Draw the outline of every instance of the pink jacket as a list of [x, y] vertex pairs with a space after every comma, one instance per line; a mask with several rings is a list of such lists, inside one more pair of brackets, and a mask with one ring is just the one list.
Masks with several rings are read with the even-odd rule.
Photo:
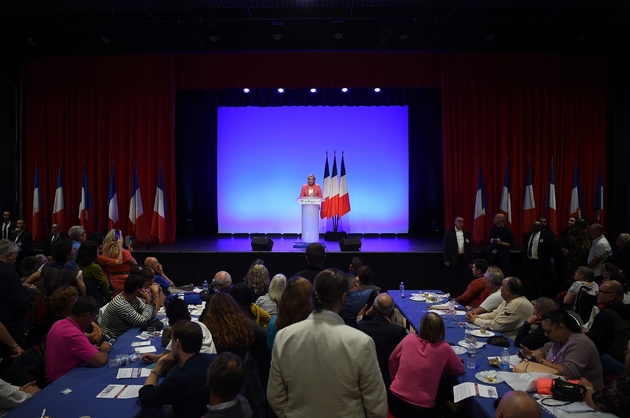
[[[313, 187], [313, 196], [320, 197], [322, 197], [322, 192], [321, 188], [318, 184], [314, 184]], [[309, 196], [309, 188], [308, 184], [304, 184], [306, 185], [303, 185], [299, 197], [305, 197]]]

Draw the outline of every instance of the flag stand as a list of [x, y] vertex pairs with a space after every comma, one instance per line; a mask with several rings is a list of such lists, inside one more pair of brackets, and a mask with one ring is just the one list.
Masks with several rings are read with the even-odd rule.
[[325, 233], [324, 240], [327, 241], [341, 241], [342, 239], [347, 238], [347, 233], [344, 231], [338, 231], [338, 222], [339, 220], [338, 215], [336, 215], [332, 217], [333, 231], [328, 231]]

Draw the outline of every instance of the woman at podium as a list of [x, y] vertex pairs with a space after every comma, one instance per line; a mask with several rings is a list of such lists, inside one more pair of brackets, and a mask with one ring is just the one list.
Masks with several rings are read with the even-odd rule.
[[307, 178], [308, 183], [303, 185], [299, 197], [307, 197], [309, 196], [322, 197], [322, 191], [320, 185], [315, 183], [316, 178], [313, 174], [309, 174]]

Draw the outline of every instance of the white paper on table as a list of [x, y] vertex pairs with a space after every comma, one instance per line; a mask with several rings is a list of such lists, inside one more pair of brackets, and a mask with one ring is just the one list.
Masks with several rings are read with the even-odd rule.
[[520, 390], [528, 392], [537, 392], [537, 381], [539, 377], [548, 378], [557, 378], [557, 376], [549, 373], [541, 373], [537, 372], [521, 373], [501, 372], [501, 376], [504, 380], [512, 389], [516, 390]]
[[136, 338], [143, 340], [149, 340], [147, 339], [152, 338], [145, 332], [142, 333], [136, 336]]
[[464, 399], [474, 396], [478, 396], [488, 398], [498, 398], [498, 393], [495, 387], [491, 386], [482, 385], [475, 383], [467, 382], [454, 386], [453, 390], [454, 396], [454, 402], [456, 403]]
[[[437, 314], [440, 315], [451, 315], [452, 313], [450, 311], [446, 310], [432, 310], [432, 312]], [[458, 310], [453, 312], [455, 313], [454, 314], [463, 316], [467, 313], [463, 310]]]
[[148, 377], [152, 370], [145, 368], [120, 368], [117, 374], [116, 379], [131, 378]]
[[[520, 357], [517, 355], [511, 355], [510, 358], [510, 365], [513, 367], [517, 365], [522, 361]], [[492, 356], [488, 357], [488, 360], [497, 359], [500, 363], [500, 356]]]
[[[539, 397], [534, 395], [541, 407], [551, 414], [558, 418], [571, 418], [576, 417], [575, 413], [580, 413], [579, 418], [613, 418], [617, 416], [609, 413], [599, 412], [592, 409], [584, 402], [577, 402], [567, 405], [557, 406], [555, 407], [542, 404], [541, 401], [545, 399], [552, 399], [549, 397]], [[556, 401], [550, 400], [545, 402], [552, 405]], [[557, 401], [559, 404], [563, 402]]]
[[151, 343], [151, 342], [147, 340], [148, 341], [143, 341], [133, 342], [131, 343], [131, 347], [147, 346], [152, 344]]
[[125, 399], [138, 397], [139, 390], [144, 386], [142, 385], [109, 385], [101, 392], [96, 396], [97, 398], [118, 399]]
[[157, 351], [157, 350], [154, 346], [150, 345], [152, 346], [147, 346], [135, 347], [135, 352], [139, 354], [148, 353], [152, 353]]

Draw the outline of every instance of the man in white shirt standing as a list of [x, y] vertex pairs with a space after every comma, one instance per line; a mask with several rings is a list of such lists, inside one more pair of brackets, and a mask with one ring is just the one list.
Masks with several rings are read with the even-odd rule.
[[465, 291], [468, 284], [472, 278], [471, 274], [472, 260], [472, 244], [470, 231], [464, 230], [464, 220], [460, 215], [454, 219], [454, 228], [450, 228], [445, 231], [443, 242], [443, 260], [444, 264], [447, 268], [445, 282], [442, 290], [448, 292], [454, 296], [460, 295]]
[[592, 241], [591, 249], [590, 250], [587, 261], [588, 265], [586, 266], [594, 270], [595, 280], [596, 282], [601, 283], [602, 278], [601, 273], [602, 266], [611, 250], [611, 247], [603, 233], [603, 227], [597, 223], [593, 223], [589, 229], [589, 235]]

